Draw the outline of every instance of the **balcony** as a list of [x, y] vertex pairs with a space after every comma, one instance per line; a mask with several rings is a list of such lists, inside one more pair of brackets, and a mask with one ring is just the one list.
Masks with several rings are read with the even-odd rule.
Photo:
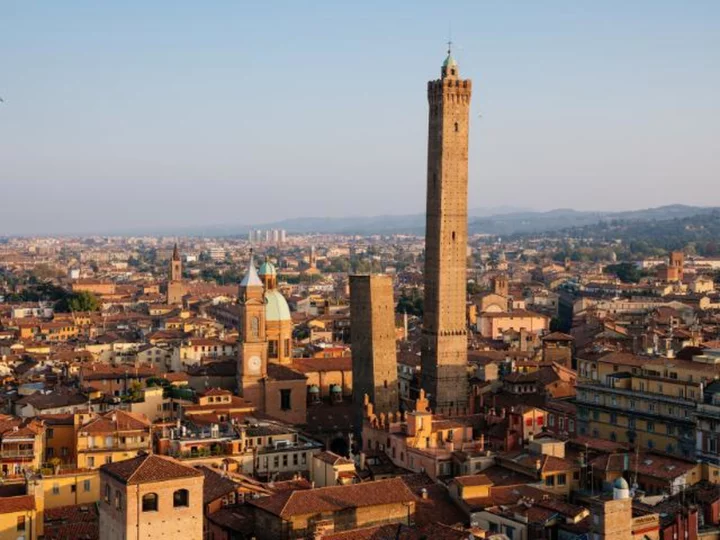
[[32, 459], [36, 456], [33, 448], [26, 449], [13, 447], [6, 447], [4, 445], [0, 451], [0, 458], [5, 459]]
[[119, 451], [146, 450], [150, 447], [150, 442], [147, 441], [143, 443], [138, 442], [130, 443], [124, 443], [116, 442], [111, 445], [99, 445], [89, 446], [83, 449], [81, 448], [78, 449], [79, 452], [96, 452]]
[[585, 390], [589, 392], [594, 392], [624, 396], [637, 399], [650, 399], [670, 404], [694, 408], [697, 402], [691, 399], [669, 396], [662, 394], [616, 388], [597, 382], [582, 381], [577, 383], [576, 387], [578, 391], [577, 401], [580, 403], [585, 403], [597, 405], [602, 405], [590, 399], [583, 399], [581, 391]]
[[720, 420], [720, 406], [716, 405], [704, 404], [698, 404], [697, 408], [697, 412], [698, 416], [702, 416], [714, 418]]

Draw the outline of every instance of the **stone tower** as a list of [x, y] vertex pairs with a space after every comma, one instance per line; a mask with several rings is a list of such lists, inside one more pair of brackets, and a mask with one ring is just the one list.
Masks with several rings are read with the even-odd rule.
[[674, 251], [670, 253], [670, 262], [669, 266], [676, 269], [677, 275], [677, 280], [682, 282], [684, 275], [684, 253], [681, 251]]
[[350, 275], [351, 338], [352, 346], [353, 406], [355, 413], [355, 426], [358, 431], [362, 429], [362, 418], [364, 398], [366, 394], [378, 413], [396, 413], [399, 409], [393, 289], [392, 278], [387, 275]]
[[425, 288], [422, 361], [422, 386], [429, 396], [431, 407], [441, 409], [464, 407], [468, 404], [466, 298], [468, 154], [469, 112], [472, 85], [470, 80], [460, 80], [458, 65], [449, 52], [442, 66], [440, 79], [428, 82], [429, 120], [427, 177], [426, 241], [425, 256]]
[[239, 303], [240, 308], [239, 347], [239, 352], [237, 376], [239, 394], [263, 411], [264, 398], [261, 380], [267, 376], [267, 360], [268, 346], [266, 334], [266, 320], [264, 286], [258, 275], [251, 255], [247, 272], [240, 284]]
[[185, 287], [182, 281], [182, 265], [178, 247], [175, 243], [170, 263], [167, 288], [167, 304], [181, 304], [184, 296], [186, 292]]

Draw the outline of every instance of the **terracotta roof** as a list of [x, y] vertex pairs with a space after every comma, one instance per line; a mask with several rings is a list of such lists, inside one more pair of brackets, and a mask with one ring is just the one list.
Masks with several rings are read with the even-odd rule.
[[81, 427], [80, 432], [85, 433], [112, 433], [122, 431], [147, 431], [152, 423], [143, 415], [136, 413], [132, 413], [120, 410], [113, 410], [105, 413], [97, 418], [89, 421], [88, 423]]
[[35, 510], [35, 500], [33, 495], [22, 495], [20, 496], [4, 497], [0, 497], [0, 514], [5, 514]]
[[297, 358], [293, 360], [293, 368], [304, 373], [326, 371], [352, 371], [352, 357], [333, 357], [331, 358]]
[[335, 465], [338, 464], [343, 465], [350, 464], [354, 464], [353, 460], [348, 459], [329, 451], [324, 451], [314, 455], [313, 457], [331, 465]]
[[268, 378], [274, 380], [306, 380], [307, 378], [304, 374], [300, 372], [283, 365], [270, 363], [267, 366]]
[[152, 482], [158, 482], [183, 478], [203, 476], [203, 473], [191, 467], [185, 465], [169, 457], [152, 454], [147, 454], [123, 461], [102, 465], [100, 470], [127, 485], [134, 485]]
[[203, 495], [203, 500], [204, 504], [208, 504], [229, 494], [235, 492], [238, 487], [236, 483], [229, 478], [217, 472], [206, 466], [201, 466], [196, 468], [204, 474]]
[[568, 334], [560, 332], [552, 332], [542, 338], [542, 341], [547, 341], [551, 342], [556, 341], [574, 341], [574, 337]]
[[286, 519], [296, 516], [328, 512], [336, 512], [346, 509], [402, 503], [416, 502], [416, 498], [400, 478], [343, 486], [328, 487], [311, 490], [287, 492], [250, 501], [251, 504], [262, 510]]
[[482, 474], [476, 474], [478, 475], [461, 476], [455, 477], [454, 481], [460, 485], [465, 487], [468, 486], [490, 486], [494, 484], [486, 475]]
[[69, 539], [86, 540], [93, 540], [99, 538], [99, 518], [96, 504], [89, 504], [87, 505], [75, 505], [52, 508], [46, 508], [44, 516], [45, 525], [44, 532], [44, 538], [48, 540], [65, 540]]
[[218, 388], [211, 388], [199, 394], [204, 397], [217, 396], [222, 396], [231, 395], [233, 394], [229, 391], [224, 389]]

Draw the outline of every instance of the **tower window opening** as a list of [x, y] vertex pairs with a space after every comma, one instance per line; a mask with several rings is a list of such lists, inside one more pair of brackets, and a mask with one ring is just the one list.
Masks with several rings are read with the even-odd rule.
[[453, 77], [456, 73], [455, 69], [453, 69], [455, 68], [451, 69], [451, 75], [453, 75]]
[[458, 122], [455, 122], [454, 124], [454, 128], [455, 132], [458, 132], [459, 130], [459, 126]]
[[455, 241], [456, 237], [456, 233], [454, 230], [452, 233], [452, 240]]

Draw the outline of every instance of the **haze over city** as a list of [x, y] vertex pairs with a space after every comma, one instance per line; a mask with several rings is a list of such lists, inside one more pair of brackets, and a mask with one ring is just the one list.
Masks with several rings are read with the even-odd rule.
[[598, 210], [635, 209], [674, 203], [718, 205], [720, 196], [706, 191], [717, 182], [720, 75], [720, 4], [711, 1], [683, 3], [665, 1], [613, 2], [366, 2], [354, 4], [332, 2], [194, 3], [6, 2], [0, 22], [0, 98], [0, 232], [7, 234], [83, 232], [269, 222], [292, 217], [421, 213], [424, 199], [427, 103], [422, 81], [437, 77], [450, 33], [462, 74], [474, 80], [470, 148], [469, 207], [509, 206], [545, 210], [561, 207]]

